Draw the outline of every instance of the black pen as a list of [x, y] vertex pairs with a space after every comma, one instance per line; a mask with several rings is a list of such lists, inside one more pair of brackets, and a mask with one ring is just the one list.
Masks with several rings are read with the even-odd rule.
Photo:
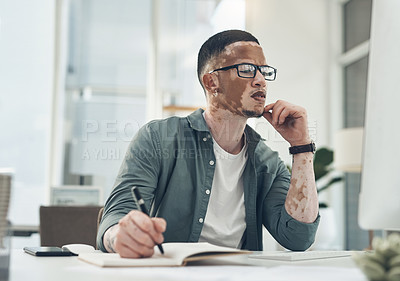
[[[149, 213], [145, 205], [145, 203], [142, 197], [141, 196], [139, 191], [137, 187], [135, 186], [134, 185], [131, 189], [132, 194], [133, 198], [137, 204], [140, 208], [140, 210], [144, 213], [149, 216]], [[161, 253], [164, 254], [164, 252], [163, 248], [161, 244], [157, 244], [158, 247]]]

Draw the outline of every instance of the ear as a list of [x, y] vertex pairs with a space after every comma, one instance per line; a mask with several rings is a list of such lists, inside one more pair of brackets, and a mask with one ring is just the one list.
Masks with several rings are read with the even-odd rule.
[[207, 73], [203, 75], [202, 80], [204, 87], [207, 92], [215, 92], [215, 90], [217, 90], [219, 85], [219, 81], [217, 76], [209, 73]]

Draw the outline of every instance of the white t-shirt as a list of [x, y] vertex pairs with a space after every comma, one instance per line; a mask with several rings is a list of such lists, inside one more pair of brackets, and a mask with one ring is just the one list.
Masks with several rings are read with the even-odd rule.
[[229, 153], [224, 150], [214, 140], [214, 152], [216, 159], [215, 170], [208, 207], [199, 241], [200, 242], [208, 242], [213, 244], [235, 248], [240, 248], [242, 244], [242, 237], [246, 227], [245, 220], [244, 191], [243, 193], [243, 173], [247, 160], [247, 143], [245, 139], [245, 144], [239, 154], [235, 155]]

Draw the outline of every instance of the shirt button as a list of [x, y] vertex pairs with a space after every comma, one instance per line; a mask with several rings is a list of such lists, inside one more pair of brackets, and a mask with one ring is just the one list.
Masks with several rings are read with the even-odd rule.
[[215, 163], [213, 160], [210, 160], [209, 163], [212, 167]]
[[206, 142], [207, 140], [206, 136], [205, 138], [204, 136], [203, 141]]
[[199, 223], [203, 223], [204, 219], [203, 221], [203, 218], [199, 218]]
[[208, 195], [210, 194], [210, 190], [208, 189], [204, 192]]

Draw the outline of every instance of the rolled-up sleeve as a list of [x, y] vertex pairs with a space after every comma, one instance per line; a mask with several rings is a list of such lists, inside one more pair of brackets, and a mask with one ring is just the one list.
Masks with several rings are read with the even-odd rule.
[[97, 245], [100, 250], [106, 251], [103, 242], [103, 237], [108, 228], [118, 223], [120, 219], [130, 212], [131, 210], [137, 208], [131, 194], [130, 188], [135, 185], [141, 187], [142, 196], [148, 207], [154, 195], [154, 189], [156, 188], [159, 168], [159, 139], [149, 125], [141, 128], [132, 141], [129, 146], [115, 183], [114, 187], [104, 206], [104, 211], [102, 219], [100, 223], [97, 235]]
[[319, 224], [320, 216], [318, 216], [314, 222], [310, 223], [301, 222], [295, 219], [288, 214], [285, 208], [285, 202], [290, 183], [290, 175], [286, 168], [283, 164], [282, 164], [276, 177], [263, 203], [263, 223], [272, 236], [276, 239], [277, 242], [287, 249], [295, 251], [303, 251], [309, 248], [313, 243], [315, 239], [315, 235]]
[[320, 216], [318, 215], [315, 221], [311, 223], [307, 223], [301, 222], [295, 219], [289, 215], [283, 206], [281, 213], [280, 219], [278, 227], [279, 239], [280, 244], [286, 248], [290, 250], [297, 251], [303, 251], [307, 249], [314, 243], [315, 237], [316, 232], [319, 224]]

